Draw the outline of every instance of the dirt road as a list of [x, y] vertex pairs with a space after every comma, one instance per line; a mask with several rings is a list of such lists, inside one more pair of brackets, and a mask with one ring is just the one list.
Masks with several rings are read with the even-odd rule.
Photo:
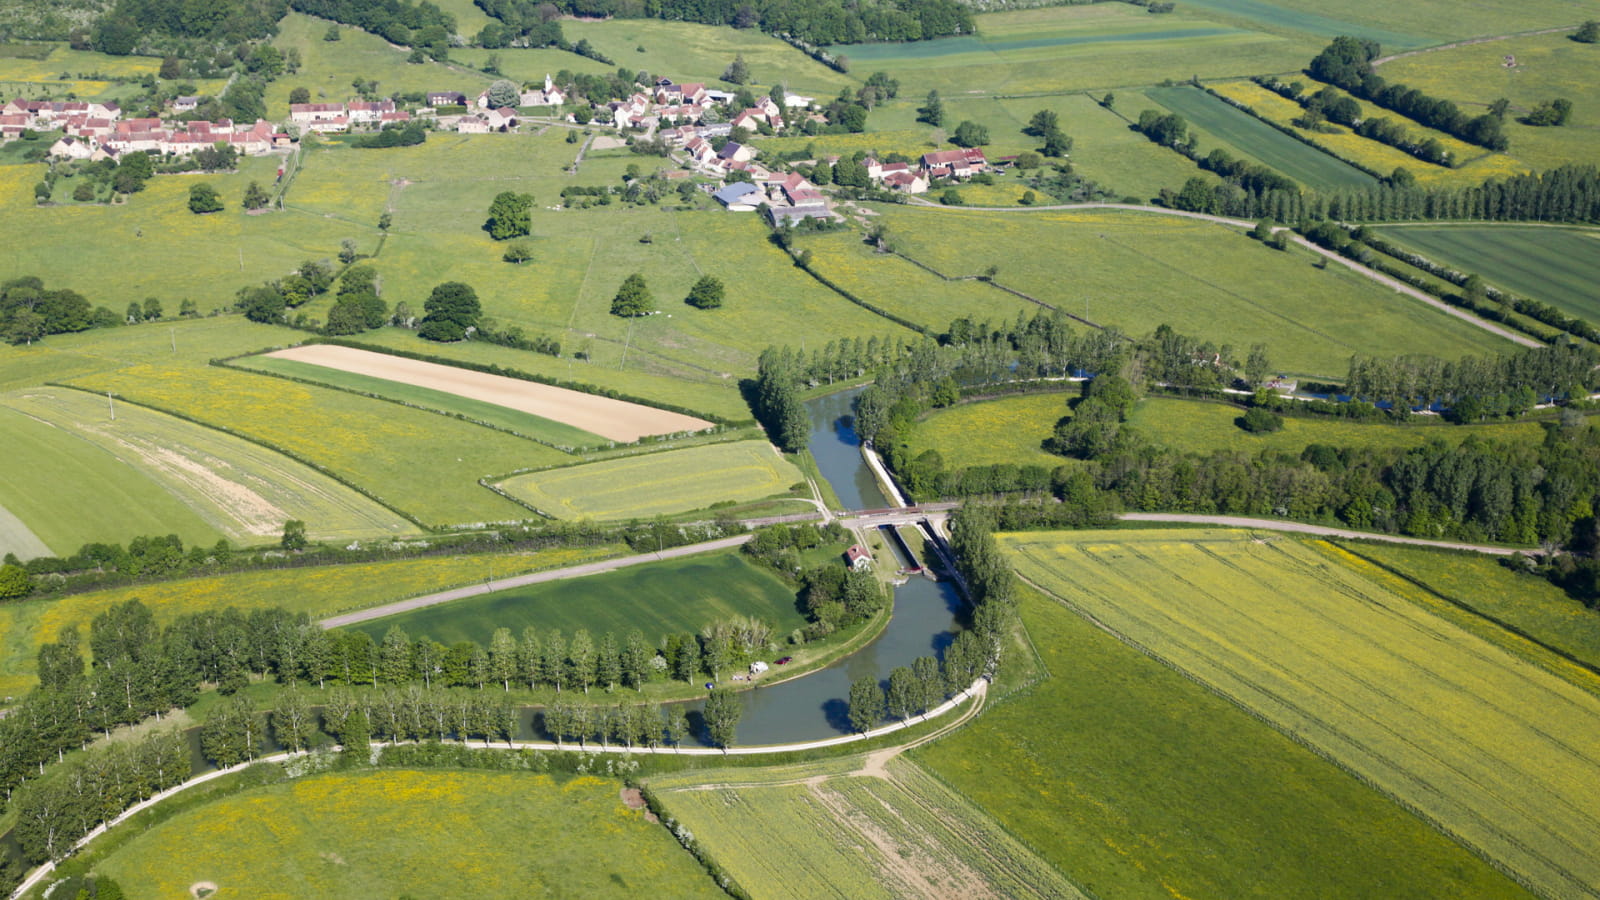
[[1357, 539], [1449, 549], [1465, 550], [1494, 555], [1509, 555], [1518, 551], [1514, 548], [1430, 540], [1396, 535], [1364, 532], [1296, 522], [1231, 516], [1215, 516], [1168, 513], [1123, 513], [1118, 516], [1118, 520], [1130, 522], [1165, 522], [1267, 530], [1350, 539]]

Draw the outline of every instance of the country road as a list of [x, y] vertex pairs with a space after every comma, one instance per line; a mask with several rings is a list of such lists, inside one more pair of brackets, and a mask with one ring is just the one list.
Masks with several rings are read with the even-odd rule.
[[1496, 555], [1509, 555], [1520, 551], [1514, 548], [1439, 541], [1395, 535], [1357, 531], [1303, 523], [1258, 518], [1167, 513], [1122, 513], [1116, 517], [1122, 522], [1165, 522], [1267, 530], [1351, 539], [1358, 539], [1448, 549], [1464, 550]]
[[[1294, 243], [1396, 292], [1424, 303], [1469, 324], [1525, 347], [1542, 347], [1543, 343], [1530, 337], [1513, 332], [1445, 303], [1439, 299], [1318, 245], [1296, 234], [1293, 238]], [[1257, 223], [1246, 220], [1146, 205], [1115, 203], [1087, 203], [1024, 207], [1010, 207], [944, 206], [920, 199], [907, 204], [908, 208], [943, 210], [964, 210], [986, 212], [1010, 212], [1067, 211], [1091, 209], [1123, 210], [1186, 218], [1246, 229], [1254, 228]], [[1277, 226], [1273, 233], [1289, 230], [1286, 226]]]
[[644, 564], [741, 546], [752, 538], [750, 533], [716, 540], [671, 548], [658, 552], [616, 558], [506, 578], [487, 581], [481, 585], [473, 585], [425, 595], [325, 619], [317, 623], [326, 628], [342, 627], [477, 595], [535, 584], [593, 575]]
[[1374, 59], [1370, 64], [1375, 68], [1392, 61], [1417, 55], [1485, 43], [1515, 38], [1541, 35], [1575, 30], [1580, 25], [1568, 25], [1558, 27], [1478, 37], [1407, 51]]

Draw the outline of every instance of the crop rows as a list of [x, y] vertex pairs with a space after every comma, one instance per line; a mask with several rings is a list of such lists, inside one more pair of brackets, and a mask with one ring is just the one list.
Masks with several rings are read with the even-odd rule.
[[1243, 538], [1123, 541], [1108, 535], [1104, 542], [1017, 541], [1019, 571], [1089, 613], [1128, 640], [1210, 686], [1409, 806], [1542, 892], [1562, 896], [1600, 896], [1600, 862], [1590, 850], [1600, 819], [1600, 797], [1591, 789], [1600, 758], [1591, 738], [1600, 731], [1600, 699], [1441, 620], [1381, 586], [1291, 541], [1252, 542]]
[[779, 770], [788, 779], [762, 785], [745, 781], [743, 773], [721, 773], [738, 785], [686, 785], [687, 778], [671, 781], [681, 787], [657, 788], [667, 807], [755, 897], [780, 896], [802, 883], [809, 897], [892, 898], [947, 896], [1035, 898], [1080, 896], [1071, 883], [976, 809], [911, 763], [895, 761], [887, 766], [888, 779], [839, 774], [836, 767]]

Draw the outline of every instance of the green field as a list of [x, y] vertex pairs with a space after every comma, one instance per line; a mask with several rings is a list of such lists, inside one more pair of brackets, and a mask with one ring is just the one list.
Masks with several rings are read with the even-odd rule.
[[260, 356], [234, 362], [241, 368], [279, 374], [394, 400], [486, 423], [559, 447], [593, 447], [607, 444], [606, 438], [559, 422], [494, 404], [436, 390], [287, 359]]
[[1318, 51], [1318, 42], [1311, 37], [1271, 35], [1201, 17], [1183, 5], [1169, 15], [1152, 16], [1139, 8], [1117, 4], [1095, 4], [983, 14], [977, 17], [978, 34], [919, 42], [852, 45], [830, 48], [849, 57], [853, 72], [887, 71], [902, 81], [902, 95], [919, 98], [935, 88], [948, 97], [975, 94], [1014, 95], [1151, 84], [1170, 78], [1243, 76], [1266, 71], [1286, 71], [1302, 64]]
[[1600, 322], [1600, 296], [1593, 287], [1600, 278], [1600, 231], [1530, 226], [1501, 225], [1452, 226], [1426, 225], [1384, 228], [1382, 235], [1442, 264], [1479, 275], [1487, 282], [1510, 292], [1544, 302], [1590, 322]]
[[1103, 898], [1231, 898], [1523, 897], [1531, 896], [1475, 856], [1384, 797], [1195, 683], [1111, 637], [1059, 605], [1024, 591], [1021, 615], [1052, 676], [1046, 682], [987, 712], [967, 727], [910, 755], [1026, 842], [1080, 886]]
[[1588, 790], [1600, 761], [1589, 738], [1600, 729], [1600, 677], [1587, 673], [1581, 686], [1519, 658], [1413, 603], [1336, 548], [1284, 539], [1258, 540], [1249, 532], [1076, 533], [1013, 536], [1005, 540], [1020, 573], [1122, 637], [1325, 754], [1548, 896], [1576, 896], [1600, 891], [1600, 860], [1590, 850], [1600, 796]]
[[[943, 272], [976, 273], [996, 264], [998, 282], [1098, 323], [1116, 325], [1132, 334], [1146, 334], [1165, 322], [1181, 333], [1242, 349], [1259, 340], [1268, 345], [1274, 365], [1291, 374], [1343, 378], [1351, 354], [1393, 355], [1417, 351], [1416, 334], [1427, 334], [1428, 352], [1445, 358], [1510, 351], [1507, 341], [1378, 286], [1339, 265], [1316, 270], [1309, 254], [1273, 252], [1229, 227], [1166, 216], [1108, 210], [1000, 213], [926, 208], [886, 207], [880, 210], [902, 252]], [[1049, 248], [1049, 252], [1012, 253], [1012, 248]]]
[[862, 756], [823, 763], [753, 770], [723, 770], [651, 779], [649, 786], [676, 819], [684, 823], [755, 899], [795, 897], [795, 886], [805, 885], [805, 897], [847, 900], [921, 900], [959, 888], [965, 896], [1023, 898], [1083, 898], [1082, 894], [1051, 867], [977, 809], [916, 765], [899, 758], [875, 766]]
[[852, 231], [805, 238], [796, 245], [812, 254], [812, 267], [838, 286], [879, 309], [938, 333], [947, 329], [953, 320], [965, 316], [1011, 322], [1020, 313], [1030, 316], [1042, 308], [969, 277], [977, 272], [945, 272], [952, 277], [968, 276], [969, 280], [944, 281], [894, 254], [881, 254], [866, 244], [860, 234]]
[[632, 567], [614, 572], [494, 592], [377, 620], [358, 626], [380, 640], [391, 626], [403, 627], [413, 638], [426, 636], [445, 643], [471, 639], [486, 645], [495, 628], [508, 627], [517, 635], [528, 625], [544, 630], [559, 629], [568, 634], [586, 628], [597, 637], [609, 632], [621, 638], [638, 628], [652, 647], [668, 633], [698, 632], [704, 624], [738, 615], [760, 618], [773, 626], [775, 634], [784, 635], [806, 623], [796, 606], [794, 590], [769, 571], [747, 562], [737, 550]]
[[616, 62], [608, 71], [615, 71], [617, 67], [667, 75], [680, 83], [699, 81], [712, 88], [732, 89], [719, 78], [738, 54], [745, 58], [754, 85], [769, 86], [783, 82], [791, 93], [817, 96], [819, 100], [833, 99], [843, 87], [858, 85], [858, 77], [841, 75], [786, 44], [759, 31], [651, 19], [617, 18], [604, 21], [562, 20], [564, 36], [574, 44], [583, 38]]
[[[1454, 445], [1470, 438], [1534, 445], [1544, 439], [1543, 427], [1533, 422], [1462, 426], [1367, 423], [1320, 417], [1285, 417], [1283, 430], [1267, 434], [1248, 434], [1234, 423], [1244, 410], [1232, 405], [1166, 397], [1151, 397], [1141, 400], [1128, 417], [1129, 425], [1155, 444], [1205, 455], [1218, 451], [1299, 453], [1312, 444], [1375, 450], [1416, 447], [1438, 439]], [[1047, 452], [1041, 446], [1052, 436], [1057, 420], [1072, 414], [1067, 402], [1079, 395], [1075, 388], [1069, 391], [1011, 396], [961, 404], [926, 415], [905, 440], [915, 456], [930, 449], [939, 452], [947, 468], [1000, 464], [1057, 466], [1074, 464], [1072, 460]]]
[[552, 896], [697, 898], [725, 896], [667, 830], [621, 803], [618, 781], [586, 776], [560, 781], [544, 775], [471, 772], [382, 770], [321, 775], [248, 791], [176, 815], [121, 845], [96, 867], [119, 882], [132, 900], [184, 897], [196, 882], [214, 882], [219, 897], [298, 898], [493, 896]]
[[478, 479], [524, 467], [558, 464], [572, 458], [551, 447], [448, 417], [342, 392], [223, 367], [168, 364], [135, 365], [112, 373], [84, 376], [73, 383], [100, 392], [111, 390], [129, 400], [188, 415], [208, 425], [270, 443], [365, 488], [374, 495], [429, 524], [522, 519], [529, 513], [478, 484]]
[[[15, 480], [10, 489], [27, 491], [26, 508], [55, 512], [39, 525], [43, 533], [76, 535], [72, 540], [54, 540], [65, 553], [90, 540], [118, 542], [138, 532], [96, 516], [82, 516], [82, 506], [61, 502], [64, 494], [87, 489], [104, 490], [120, 482], [151, 481], [202, 520], [206, 529], [192, 537], [191, 543], [219, 534], [236, 543], [249, 544], [277, 538], [286, 519], [304, 520], [313, 539], [346, 542], [353, 538], [415, 535], [419, 530], [403, 518], [308, 466], [241, 439], [144, 408], [123, 404], [113, 419], [105, 397], [62, 388], [35, 388], [0, 396], [0, 405], [76, 439], [82, 447], [68, 447], [53, 433], [32, 449], [41, 456], [63, 453], [71, 474], [55, 478], [39, 478], [46, 467], [29, 469], [29, 478]], [[111, 489], [107, 493], [121, 504], [140, 488]], [[170, 504], [156, 502], [151, 510], [126, 510], [135, 514], [167, 513]], [[6, 505], [20, 508], [7, 493]]]
[[[488, 86], [493, 77], [478, 72], [433, 62], [415, 64], [406, 62], [410, 51], [393, 45], [382, 38], [353, 27], [340, 26], [341, 40], [332, 43], [324, 40], [330, 21], [292, 11], [278, 25], [278, 33], [272, 42], [281, 50], [297, 49], [301, 55], [302, 67], [298, 73], [283, 75], [267, 89], [268, 116], [277, 120], [288, 116], [288, 94], [294, 87], [306, 87], [311, 93], [313, 102], [343, 102], [357, 98], [352, 86], [353, 79], [375, 80], [382, 95], [443, 90], [459, 90], [471, 97]], [[462, 16], [456, 11], [459, 26]]]
[[[1600, 54], [1593, 53], [1594, 46], [1570, 41], [1568, 32], [1522, 37], [1469, 45], [1397, 59], [1382, 65], [1377, 71], [1390, 82], [1400, 82], [1434, 96], [1455, 101], [1469, 114], [1480, 114], [1487, 105], [1502, 97], [1511, 101], [1511, 110], [1504, 123], [1510, 145], [1508, 153], [1528, 166], [1541, 169], [1591, 161], [1600, 131], [1600, 89]], [[1562, 96], [1574, 101], [1570, 123], [1561, 127], [1538, 127], [1523, 125], [1515, 120], [1538, 104]], [[1600, 18], [1600, 3], [1590, 2], [1569, 6], [1564, 16], [1547, 24], [1575, 26], [1583, 20]], [[1516, 57], [1516, 68], [1507, 68], [1502, 61], [1507, 54]], [[1502, 32], [1532, 30], [1533, 24], [1519, 24]]]
[[[1470, 554], [1443, 553], [1427, 549], [1380, 543], [1344, 546], [1346, 550], [1393, 570], [1476, 615], [1460, 619], [1515, 646], [1522, 641], [1508, 632], [1511, 628], [1590, 667], [1600, 667], [1600, 615], [1540, 577], [1513, 572], [1497, 560]], [[1569, 669], [1546, 659], [1542, 660], [1564, 673]]]
[[64, 627], [75, 626], [84, 632], [94, 617], [113, 605], [136, 597], [151, 609], [159, 624], [186, 613], [221, 610], [231, 606], [244, 610], [279, 607], [320, 618], [470, 584], [481, 583], [491, 570], [496, 578], [580, 564], [620, 553], [619, 544], [593, 547], [552, 549], [533, 552], [442, 556], [358, 564], [255, 571], [146, 584], [82, 593], [60, 598], [36, 598], [0, 605], [0, 696], [20, 696], [35, 680], [34, 662], [40, 645], [55, 640]]
[[1356, 0], [1197, 0], [1191, 5], [1202, 13], [1271, 30], [1315, 35], [1325, 40], [1345, 33], [1381, 42], [1387, 51], [1429, 45], [1449, 40], [1571, 24], [1600, 13], [1600, 5], [1588, 0], [1567, 3], [1562, 0], [1535, 0], [1510, 6], [1497, 4], [1459, 3], [1452, 0], [1423, 0], [1402, 4], [1374, 4]]
[[792, 486], [805, 481], [801, 472], [764, 440], [752, 440], [713, 444], [619, 458], [516, 475], [500, 482], [502, 490], [546, 514], [561, 518], [630, 519], [702, 509], [724, 502], [744, 503], [787, 494]]
[[1342, 188], [1374, 186], [1374, 178], [1334, 157], [1283, 134], [1255, 117], [1193, 87], [1151, 88], [1144, 94], [1151, 100], [1184, 117], [1201, 138], [1200, 152], [1204, 155], [1221, 144], [1224, 149], [1260, 162], [1313, 190], [1326, 191]]

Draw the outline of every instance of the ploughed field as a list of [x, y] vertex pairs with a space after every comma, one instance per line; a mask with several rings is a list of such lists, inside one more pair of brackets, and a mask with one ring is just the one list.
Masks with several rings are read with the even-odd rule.
[[514, 378], [352, 348], [328, 345], [308, 345], [267, 353], [268, 358], [287, 360], [441, 393], [512, 409], [614, 441], [633, 442], [643, 437], [700, 430], [712, 427], [712, 423], [691, 416], [586, 393]]
[[1600, 824], [1600, 794], [1593, 790], [1600, 760], [1592, 735], [1600, 732], [1600, 678], [1580, 687], [1436, 616], [1405, 596], [1408, 584], [1332, 546], [1243, 533], [1092, 532], [1068, 534], [1020, 534], [1004, 538], [1020, 574], [1123, 638], [1305, 742], [1548, 896], [1600, 896], [1600, 859], [1592, 852], [1594, 831]]

